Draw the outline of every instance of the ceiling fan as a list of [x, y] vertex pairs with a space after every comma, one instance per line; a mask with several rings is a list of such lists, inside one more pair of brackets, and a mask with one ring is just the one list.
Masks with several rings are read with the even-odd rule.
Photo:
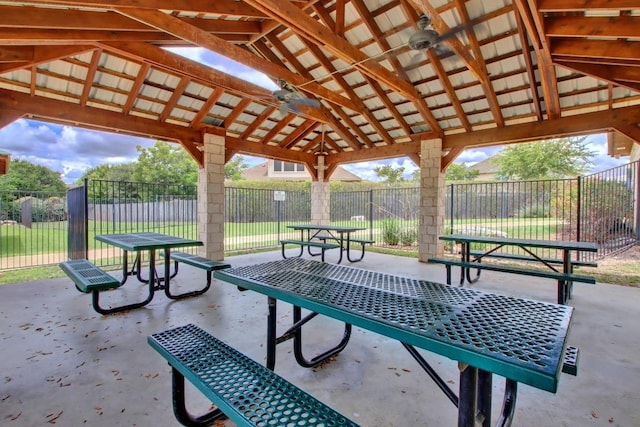
[[432, 26], [432, 19], [427, 15], [421, 15], [416, 23], [416, 24], [420, 30], [411, 35], [407, 43], [412, 50], [425, 51], [429, 49], [433, 49], [437, 51], [437, 53], [446, 53], [450, 51], [443, 42], [453, 37], [458, 33], [466, 29], [466, 27], [457, 27], [440, 35]]
[[284, 115], [289, 110], [295, 113], [300, 113], [298, 106], [303, 105], [315, 108], [322, 106], [319, 100], [308, 98], [303, 95], [290, 84], [281, 78], [277, 82], [281, 89], [272, 92], [272, 97], [281, 103], [279, 110], [281, 115]]

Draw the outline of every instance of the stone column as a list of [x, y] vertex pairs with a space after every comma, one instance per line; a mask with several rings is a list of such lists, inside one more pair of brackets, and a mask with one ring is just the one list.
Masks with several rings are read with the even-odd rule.
[[323, 155], [317, 155], [318, 176], [318, 180], [311, 183], [311, 224], [328, 225], [330, 222], [330, 187], [329, 182], [324, 180], [324, 170], [325, 166], [324, 161], [325, 159]]
[[441, 256], [444, 251], [444, 247], [437, 238], [443, 233], [444, 227], [445, 203], [445, 174], [440, 171], [442, 152], [442, 139], [433, 139], [421, 141], [421, 161], [420, 212], [418, 248], [419, 261], [426, 262], [429, 257]]
[[204, 167], [199, 169], [198, 176], [198, 204], [197, 208], [198, 218], [198, 238], [205, 245], [199, 249], [199, 255], [215, 260], [224, 260], [224, 173], [225, 151], [225, 140], [224, 136], [205, 133], [203, 137], [204, 143]]

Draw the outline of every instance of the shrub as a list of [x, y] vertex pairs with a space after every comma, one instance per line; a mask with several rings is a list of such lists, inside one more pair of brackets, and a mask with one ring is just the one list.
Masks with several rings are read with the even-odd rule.
[[418, 236], [418, 232], [417, 229], [413, 228], [405, 228], [401, 230], [399, 238], [400, 238], [400, 241], [403, 246], [409, 246], [413, 245], [415, 241], [416, 241]]
[[538, 204], [532, 204], [523, 207], [518, 210], [517, 216], [520, 218], [545, 218], [549, 216], [548, 209], [544, 205]]
[[382, 238], [384, 243], [388, 245], [395, 246], [399, 244], [400, 240], [401, 229], [398, 221], [394, 219], [385, 219], [382, 223]]

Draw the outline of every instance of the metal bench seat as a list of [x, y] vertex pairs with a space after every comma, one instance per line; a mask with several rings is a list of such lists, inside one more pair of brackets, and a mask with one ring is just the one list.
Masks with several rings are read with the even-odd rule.
[[92, 294], [92, 304], [95, 311], [101, 314], [109, 314], [113, 313], [141, 307], [149, 302], [153, 295], [152, 292], [145, 301], [108, 308], [101, 307], [99, 300], [100, 292], [121, 287], [123, 282], [116, 279], [86, 259], [62, 261], [59, 266], [75, 284], [76, 288], [82, 292]]
[[[493, 252], [487, 255], [482, 251], [470, 251], [470, 255], [477, 256], [497, 258], [513, 260], [520, 261], [536, 261], [536, 259], [530, 256], [507, 253], [497, 252]], [[593, 267], [597, 267], [597, 262], [591, 261], [572, 260], [571, 264], [575, 266]], [[563, 264], [563, 260], [559, 259], [541, 257], [540, 260], [550, 264]]]
[[[206, 292], [210, 288], [212, 277], [212, 271], [221, 269], [230, 268], [230, 264], [210, 259], [189, 253], [177, 251], [170, 251], [170, 257], [173, 262], [174, 260], [174, 275], [178, 274], [178, 263], [181, 262], [206, 271], [206, 284], [204, 288], [198, 290], [185, 292], [180, 294], [167, 294], [168, 298], [177, 299], [187, 297], [200, 295]], [[164, 256], [163, 250], [159, 253]]]
[[121, 282], [86, 259], [80, 259], [61, 262], [59, 266], [74, 283], [77, 289], [84, 293], [89, 293], [95, 291], [114, 289], [121, 286]]
[[322, 260], [324, 263], [324, 258], [325, 250], [340, 248], [341, 246], [338, 244], [322, 242], [301, 240], [281, 240], [280, 242], [282, 246], [282, 256], [285, 260], [287, 258], [285, 254], [285, 245], [296, 245], [300, 246], [300, 253], [296, 256], [301, 258], [304, 248], [305, 247], [313, 247], [322, 249], [320, 254]]
[[[318, 400], [282, 378], [274, 372], [261, 365], [195, 325], [190, 324], [148, 336], [148, 344], [164, 357], [172, 367], [172, 386], [174, 413], [180, 424], [192, 426], [203, 426], [212, 424], [216, 420], [226, 416], [240, 427], [301, 425], [308, 426], [357, 426], [356, 424]], [[194, 416], [189, 413], [185, 404], [184, 378], [185, 378], [199, 390], [217, 407], [201, 416]]]
[[558, 297], [557, 302], [560, 304], [565, 304], [570, 296], [571, 286], [571, 282], [578, 282], [590, 284], [595, 284], [596, 281], [594, 277], [568, 273], [559, 272], [551, 270], [541, 270], [501, 265], [484, 264], [479, 262], [466, 262], [457, 260], [442, 258], [429, 258], [427, 262], [442, 264], [446, 266], [446, 280], [447, 284], [451, 285], [451, 266], [456, 266], [468, 269], [485, 270], [531, 276], [535, 277], [548, 278], [557, 280], [558, 291]]

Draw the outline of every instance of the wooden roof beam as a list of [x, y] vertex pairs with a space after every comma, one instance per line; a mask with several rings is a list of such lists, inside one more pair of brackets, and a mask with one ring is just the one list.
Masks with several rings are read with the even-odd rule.
[[70, 56], [79, 54], [96, 49], [96, 46], [82, 45], [75, 46], [58, 46], [54, 47], [50, 46], [33, 46], [33, 57], [28, 62], [10, 62], [4, 64], [0, 63], [0, 74], [25, 68], [34, 67], [40, 64], [52, 61]]
[[463, 25], [468, 27], [471, 26], [471, 31], [465, 31], [475, 58], [474, 64], [480, 73], [479, 81], [494, 119], [498, 127], [504, 126], [504, 119], [502, 113], [501, 107], [499, 103], [492, 84], [491, 83], [484, 58], [478, 40], [471, 24], [472, 24], [466, 8], [466, 1], [460, 0], [455, 0], [458, 13], [462, 20]]
[[[127, 32], [160, 33], [160, 31], [150, 28], [146, 25], [130, 19], [112, 11], [98, 11], [33, 7], [24, 7], [4, 6], [0, 5], [0, 28], [25, 29], [50, 29], [79, 31], [80, 30], [98, 30], [114, 32]], [[256, 21], [247, 21], [207, 19], [180, 17], [181, 20], [208, 32], [227, 34], [255, 34], [261, 31], [260, 23]]]
[[351, 109], [355, 109], [352, 101], [296, 74], [283, 67], [276, 65], [257, 56], [241, 48], [228, 43], [216, 36], [184, 22], [175, 17], [159, 11], [123, 8], [117, 9], [119, 13], [176, 36], [192, 43], [196, 46], [200, 46], [237, 61], [249, 67], [260, 71], [274, 78], [284, 79], [295, 87], [304, 86], [304, 90], [330, 102]]
[[609, 59], [637, 61], [640, 66], [640, 42], [629, 42], [621, 40], [589, 40], [570, 38], [572, 39], [554, 39], [551, 46], [551, 56], [559, 55], [567, 57], [571, 56], [579, 58], [588, 58]]
[[560, 101], [557, 86], [557, 77], [555, 67], [552, 60], [551, 53], [545, 33], [541, 13], [536, 8], [536, 3], [532, 0], [513, 0], [536, 53], [539, 73], [547, 115], [551, 119], [556, 119], [560, 117]]
[[620, 108], [553, 119], [507, 126], [503, 128], [481, 130], [468, 133], [445, 135], [443, 142], [443, 149], [452, 149], [457, 147], [472, 148], [522, 142], [527, 142], [573, 135], [581, 135], [604, 132], [637, 124], [640, 120], [640, 106], [634, 106]]
[[279, 159], [296, 163], [309, 163], [313, 164], [315, 161], [315, 156], [304, 152], [281, 148], [281, 147], [274, 145], [248, 142], [238, 138], [227, 136], [225, 139], [225, 146], [227, 150], [231, 150], [236, 153], [275, 159]]
[[[357, 9], [365, 24], [373, 35], [374, 39], [383, 51], [387, 51], [391, 49], [391, 45], [387, 42], [375, 20], [362, 0], [352, 0], [351, 3]], [[372, 87], [378, 96], [403, 130], [409, 136], [412, 132], [405, 119], [399, 112], [396, 107], [391, 101], [381, 86], [376, 80], [365, 74], [365, 78], [370, 86]], [[406, 81], [410, 81], [397, 58], [393, 56], [388, 59], [392, 66], [398, 75]], [[395, 143], [388, 135], [388, 133], [385, 128], [385, 133], [380, 135], [386, 135], [382, 138], [386, 141], [390, 140], [392, 144]], [[420, 98], [414, 102], [425, 102]], [[331, 19], [330, 16], [326, 19]]]
[[386, 145], [382, 146], [378, 146], [355, 152], [353, 151], [346, 151], [335, 154], [329, 154], [326, 159], [326, 164], [337, 164], [352, 163], [366, 161], [371, 161], [395, 158], [406, 156], [419, 155], [420, 149], [420, 141], [397, 144], [392, 146]]
[[[346, 128], [340, 124], [330, 112], [322, 105], [318, 110], [319, 114], [323, 114], [326, 118], [324, 121], [332, 127], [345, 142], [355, 149], [359, 149], [361, 147]], [[283, 46], [281, 41], [276, 37], [267, 37], [267, 40], [277, 48], [296, 71], [299, 74], [310, 80], [314, 79], [304, 68], [293, 54]], [[263, 41], [254, 42], [254, 48], [267, 59], [274, 63], [280, 64], [284, 67], [281, 60], [265, 45]], [[359, 101], [357, 97], [351, 99], [355, 102]]]
[[[271, 91], [243, 80], [158, 47], [142, 43], [109, 43], [105, 42], [98, 44], [105, 49], [133, 60], [151, 64], [156, 67], [170, 72], [174, 74], [186, 75], [207, 85], [222, 88], [226, 91], [239, 97], [249, 98], [259, 103], [279, 106], [279, 102], [271, 97]], [[326, 117], [315, 110], [306, 110], [299, 115], [326, 122]]]
[[110, 10], [115, 7], [122, 8], [132, 8], [154, 10], [186, 11], [243, 17], [256, 18], [265, 18], [265, 15], [254, 8], [242, 2], [234, 0], [201, 1], [197, 0], [137, 0], [133, 2], [129, 0], [21, 0], [21, 3], [34, 4], [55, 4], [102, 8]]
[[630, 38], [640, 38], [640, 17], [634, 16], [617, 16], [605, 17], [583, 16], [553, 16], [545, 17], [545, 31], [548, 37], [585, 37]]
[[307, 120], [301, 124], [302, 125], [297, 126], [295, 130], [282, 140], [278, 145], [283, 148], [290, 148], [296, 144], [301, 140], [315, 128], [318, 124], [318, 122], [311, 120]]
[[[389, 144], [393, 143], [392, 139], [384, 127], [379, 122], [376, 117], [372, 114], [350, 86], [337, 71], [331, 62], [324, 54], [319, 47], [303, 38], [303, 42], [319, 63], [331, 73], [333, 78], [343, 90], [356, 104], [358, 108], [356, 111], [366, 117], [369, 122], [381, 136], [384, 141]], [[361, 149], [361, 145], [356, 143], [350, 137], [350, 141], [343, 138], [348, 142], [351, 147], [357, 150]], [[364, 140], [367, 146], [373, 145], [367, 136]]]
[[616, 0], [613, 2], [609, 0], [537, 0], [539, 12], [563, 12], [578, 11], [601, 10], [629, 10], [638, 9], [638, 2], [635, 0]]
[[595, 64], [571, 62], [566, 62], [560, 61], [558, 64], [585, 75], [588, 75], [597, 79], [609, 82], [614, 85], [628, 88], [640, 92], [640, 67], [619, 67]]
[[[244, 0], [295, 32], [301, 37], [305, 38], [329, 51], [335, 56], [351, 64], [361, 72], [377, 80], [412, 101], [421, 100], [420, 93], [408, 82], [401, 79], [375, 61], [370, 61], [368, 57], [346, 40], [326, 30], [327, 28], [308, 15], [302, 12], [297, 8], [288, 3], [278, 2], [274, 0]], [[432, 127], [439, 128], [429, 109], [418, 101], [416, 107], [427, 123]]]
[[[202, 136], [200, 132], [184, 127], [172, 125], [141, 117], [128, 115], [98, 108], [82, 106], [63, 101], [38, 96], [34, 96], [4, 89], [0, 89], [0, 109], [6, 109], [20, 112], [24, 115], [41, 119], [99, 130], [114, 132], [120, 132], [132, 135], [169, 141], [180, 142], [184, 147], [201, 166], [203, 162], [203, 156], [198, 147], [202, 145]], [[210, 128], [212, 132], [221, 132], [214, 128]]]
[[529, 82], [530, 92], [535, 109], [537, 120], [542, 121], [543, 120], [542, 105], [538, 90], [538, 86], [535, 74], [534, 67], [529, 46], [529, 42], [526, 30], [518, 9], [514, 9], [514, 12], [518, 29], [518, 37], [521, 45], [523, 58], [524, 58], [526, 68], [526, 72]]

